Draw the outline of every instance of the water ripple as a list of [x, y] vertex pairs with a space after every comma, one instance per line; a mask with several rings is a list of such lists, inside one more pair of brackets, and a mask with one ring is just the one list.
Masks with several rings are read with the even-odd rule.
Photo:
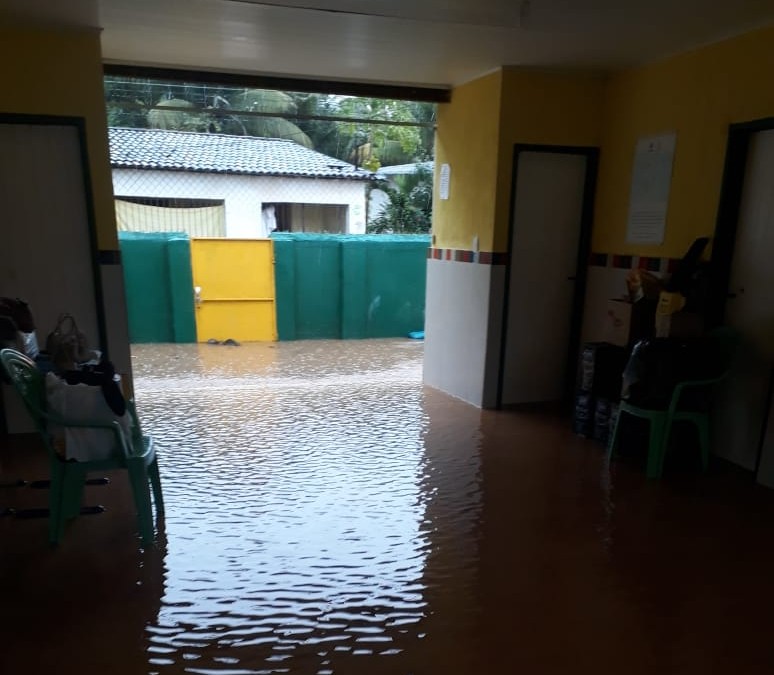
[[[438, 462], [427, 457], [425, 442], [429, 420], [423, 408], [421, 343], [393, 340], [248, 344], [238, 348], [206, 345], [138, 345], [133, 348], [136, 397], [144, 426], [158, 440], [165, 494], [167, 550], [164, 593], [156, 621], [147, 626], [148, 660], [154, 672], [218, 673], [339, 672], [330, 657], [395, 659], [406, 643], [422, 639], [429, 611], [427, 593], [439, 580], [427, 578], [428, 556], [449, 543], [436, 533], [440, 517], [428, 510], [439, 503], [451, 458]], [[459, 524], [475, 518], [477, 464], [463, 465], [466, 504], [450, 508]], [[455, 573], [448, 561], [441, 576]]]

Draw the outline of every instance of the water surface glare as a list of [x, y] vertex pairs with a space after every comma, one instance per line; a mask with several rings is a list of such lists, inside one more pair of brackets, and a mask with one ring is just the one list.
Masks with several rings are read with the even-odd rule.
[[[166, 552], [164, 593], [156, 622], [147, 627], [150, 662], [159, 673], [179, 671], [209, 673], [307, 672], [332, 667], [340, 655], [395, 657], [425, 634], [428, 579], [425, 575], [434, 524], [427, 511], [439, 486], [424, 446], [429, 423], [423, 409], [422, 342], [400, 340], [224, 345], [137, 345], [132, 348], [136, 396], [144, 426], [160, 443], [166, 507]], [[471, 527], [477, 516], [477, 462], [466, 462], [469, 498], [458, 511], [459, 525]]]

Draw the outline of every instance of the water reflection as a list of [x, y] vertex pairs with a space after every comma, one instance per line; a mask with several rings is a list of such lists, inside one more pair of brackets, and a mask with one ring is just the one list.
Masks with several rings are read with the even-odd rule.
[[[406, 647], [427, 635], [427, 556], [451, 555], [454, 532], [444, 527], [443, 542], [432, 533], [438, 527], [428, 509], [447, 485], [441, 501], [458, 492], [441, 468], [455, 457], [428, 458], [425, 445], [428, 423], [421, 380], [422, 344], [399, 340], [250, 344], [237, 347], [202, 345], [136, 346], [133, 350], [136, 395], [144, 424], [161, 444], [166, 510], [166, 584], [157, 621], [147, 627], [149, 663], [156, 672], [241, 673], [334, 672], [343, 657], [375, 656], [398, 657]], [[464, 471], [449, 474], [469, 483]], [[470, 445], [465, 444], [465, 462], [470, 462]]]

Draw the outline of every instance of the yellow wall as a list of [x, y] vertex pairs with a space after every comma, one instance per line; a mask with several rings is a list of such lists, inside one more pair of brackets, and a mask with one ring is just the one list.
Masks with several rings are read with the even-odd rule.
[[497, 207], [493, 242], [495, 251], [507, 251], [510, 214], [510, 200], [512, 184], [513, 148], [516, 143], [574, 146], [599, 146], [601, 139], [601, 121], [606, 83], [604, 77], [585, 74], [550, 73], [517, 69], [505, 69], [503, 77], [503, 87], [499, 142], [497, 191]]
[[[728, 125], [774, 115], [774, 31], [772, 27], [672, 58], [666, 61], [624, 73], [612, 79], [607, 92], [595, 223], [592, 246], [594, 251], [677, 257], [682, 256], [695, 237], [713, 235], [721, 185]], [[677, 140], [664, 245], [658, 246], [626, 245], [625, 236], [633, 155], [637, 140], [640, 136], [676, 130]]]
[[436, 173], [444, 162], [451, 167], [449, 200], [439, 199], [437, 178], [433, 206], [434, 247], [471, 250], [473, 237], [478, 235], [480, 250], [491, 251], [496, 198], [498, 133], [502, 72], [498, 71], [453, 90], [451, 103], [439, 105], [435, 151]]
[[[723, 170], [728, 124], [774, 116], [774, 26], [605, 79], [581, 73], [561, 74], [507, 68], [453, 90], [452, 103], [440, 106], [436, 162], [452, 164], [451, 199], [444, 203], [436, 198], [434, 219], [435, 246], [470, 249], [473, 236], [478, 234], [481, 250], [503, 251], [507, 249], [513, 146], [518, 143], [601, 146], [601, 156], [592, 247], [595, 251], [671, 257], [680, 257], [697, 236], [713, 236]], [[625, 242], [631, 174], [636, 142], [642, 136], [673, 131], [678, 132], [664, 245], [658, 246], [631, 245]], [[497, 152], [496, 166], [492, 165], [493, 152]]]
[[433, 231], [436, 235], [435, 247], [471, 250], [474, 236], [479, 236], [479, 248], [483, 251], [506, 251], [510, 204], [513, 145], [519, 143], [583, 146], [598, 146], [601, 139], [601, 120], [605, 81], [599, 76], [560, 74], [505, 68], [453, 90], [451, 103], [439, 106], [436, 165], [447, 162], [451, 165], [450, 200], [442, 201], [435, 194]]
[[99, 33], [95, 31], [53, 31], [4, 26], [0, 30], [0, 112], [72, 116], [85, 118], [88, 149], [99, 247], [103, 249], [117, 249], [117, 239], [113, 204], [106, 117], [102, 79], [102, 68]]

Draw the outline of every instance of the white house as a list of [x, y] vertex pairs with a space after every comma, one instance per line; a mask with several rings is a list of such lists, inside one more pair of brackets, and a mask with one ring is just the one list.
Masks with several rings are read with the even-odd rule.
[[366, 228], [366, 188], [372, 173], [287, 140], [149, 129], [110, 128], [109, 132], [113, 186], [119, 230], [144, 231], [184, 231], [194, 236], [214, 236], [240, 238], [262, 238], [274, 231], [348, 233], [364, 233]]

